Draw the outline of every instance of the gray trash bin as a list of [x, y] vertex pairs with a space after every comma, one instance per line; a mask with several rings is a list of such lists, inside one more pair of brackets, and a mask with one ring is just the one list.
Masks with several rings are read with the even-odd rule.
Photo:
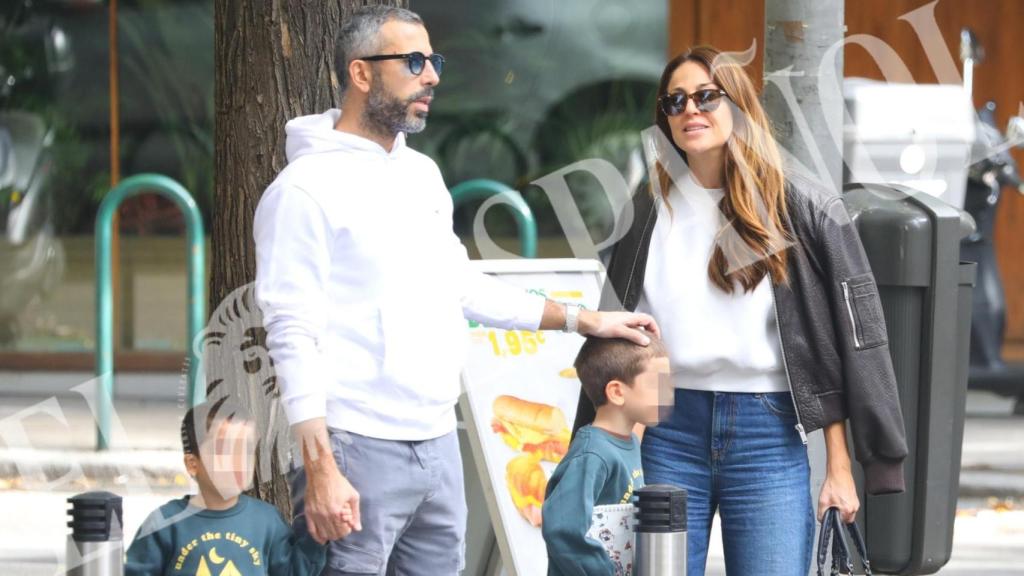
[[909, 453], [905, 466], [907, 491], [898, 495], [866, 496], [861, 488], [862, 507], [858, 522], [864, 527], [870, 559], [877, 572], [906, 575], [931, 574], [949, 562], [958, 492], [968, 367], [971, 300], [975, 264], [960, 262], [960, 240], [975, 229], [971, 216], [934, 197], [900, 185], [876, 184], [847, 184], [843, 202], [856, 225], [876, 279], [884, 312], [906, 429]]

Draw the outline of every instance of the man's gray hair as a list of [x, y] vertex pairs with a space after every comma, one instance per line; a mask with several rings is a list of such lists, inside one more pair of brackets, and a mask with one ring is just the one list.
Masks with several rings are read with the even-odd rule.
[[386, 23], [393, 20], [407, 23], [423, 25], [423, 21], [419, 15], [407, 9], [391, 6], [363, 6], [356, 10], [340, 29], [335, 42], [334, 62], [341, 95], [343, 98], [349, 85], [348, 68], [352, 60], [376, 54], [383, 48], [380, 36], [380, 29]]

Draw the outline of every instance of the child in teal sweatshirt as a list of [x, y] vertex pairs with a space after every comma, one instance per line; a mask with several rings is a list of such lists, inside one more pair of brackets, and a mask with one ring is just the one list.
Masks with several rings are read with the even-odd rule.
[[601, 543], [587, 537], [594, 506], [630, 503], [634, 490], [643, 486], [639, 441], [633, 430], [637, 423], [656, 425], [664, 409], [671, 408], [667, 351], [657, 337], [650, 335], [651, 341], [646, 348], [625, 340], [589, 338], [582, 347], [574, 364], [584, 390], [597, 409], [594, 424], [578, 429], [566, 455], [548, 482], [542, 512], [542, 530], [548, 553], [548, 576], [612, 576], [618, 571]]
[[319, 574], [325, 563], [325, 547], [309, 537], [297, 538], [275, 507], [240, 493], [249, 486], [252, 479], [255, 431], [251, 417], [238, 405], [224, 397], [214, 401], [208, 401], [188, 410], [182, 424], [185, 469], [198, 481], [199, 493], [170, 501], [151, 513], [138, 532], [127, 553], [125, 576], [238, 576], [243, 575], [302, 576]]

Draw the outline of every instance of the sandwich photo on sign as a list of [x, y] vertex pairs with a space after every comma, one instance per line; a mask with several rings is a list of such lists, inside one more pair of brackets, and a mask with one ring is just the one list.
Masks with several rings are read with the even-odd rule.
[[542, 507], [547, 485], [547, 476], [540, 464], [540, 457], [536, 454], [521, 454], [508, 462], [506, 469], [506, 480], [514, 505], [521, 515], [531, 526], [538, 527], [542, 526]]
[[567, 452], [571, 435], [564, 413], [558, 407], [546, 404], [531, 402], [511, 395], [501, 395], [494, 400], [493, 409], [492, 430], [500, 435], [503, 441], [515, 451], [530, 454], [538, 454], [540, 459], [555, 463], [560, 462]]
[[548, 475], [540, 464], [542, 460], [553, 463], [559, 463], [567, 453], [571, 434], [564, 413], [560, 408], [548, 404], [533, 402], [509, 395], [497, 396], [492, 405], [493, 416], [491, 426], [507, 446], [517, 453], [506, 465], [506, 481], [512, 501], [520, 515], [533, 527], [540, 527], [542, 523], [541, 510], [543, 504]]

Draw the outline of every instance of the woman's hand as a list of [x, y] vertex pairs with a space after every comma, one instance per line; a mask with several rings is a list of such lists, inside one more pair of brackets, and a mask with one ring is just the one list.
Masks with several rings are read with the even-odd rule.
[[856, 487], [851, 471], [848, 466], [845, 470], [829, 470], [819, 496], [817, 517], [820, 522], [826, 510], [831, 507], [838, 507], [843, 523], [853, 523], [860, 505]]
[[844, 523], [853, 523], [860, 506], [860, 502], [852, 473], [850, 456], [847, 446], [845, 421], [831, 423], [825, 428], [824, 433], [827, 458], [827, 468], [826, 477], [819, 496], [817, 517], [820, 522], [826, 510], [831, 507], [835, 507], [839, 509], [841, 517]]

